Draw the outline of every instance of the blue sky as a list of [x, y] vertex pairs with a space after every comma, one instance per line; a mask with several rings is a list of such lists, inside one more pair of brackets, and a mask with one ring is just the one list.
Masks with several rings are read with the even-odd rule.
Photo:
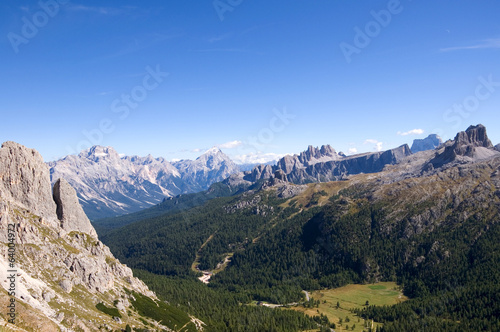
[[447, 140], [471, 124], [484, 123], [494, 144], [500, 143], [500, 26], [498, 1], [356, 1], [340, 0], [292, 1], [234, 0], [200, 1], [83, 1], [51, 0], [31, 1], [5, 0], [0, 5], [0, 51], [2, 56], [0, 86], [2, 92], [0, 141], [13, 140], [40, 151], [47, 162], [96, 144], [112, 146], [122, 154], [162, 156], [169, 160], [184, 158], [193, 159], [212, 146], [218, 146], [235, 160], [241, 162], [262, 161], [288, 153], [297, 153], [312, 145], [330, 144], [338, 151], [351, 153], [389, 149], [436, 132]]

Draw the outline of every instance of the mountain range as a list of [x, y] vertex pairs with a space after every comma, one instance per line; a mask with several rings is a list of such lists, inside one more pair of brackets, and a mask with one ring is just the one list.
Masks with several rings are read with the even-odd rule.
[[[176, 197], [140, 214], [132, 214], [125, 224], [120, 216], [108, 224], [101, 237], [117, 257], [136, 269], [163, 297], [175, 298], [175, 303], [190, 310], [210, 325], [226, 322], [220, 331], [230, 330], [230, 319], [241, 303], [292, 304], [308, 302], [305, 291], [314, 293], [313, 309], [305, 312], [322, 317], [321, 323], [331, 322], [320, 330], [374, 330], [373, 321], [378, 323], [377, 331], [500, 331], [500, 152], [489, 140], [484, 125], [471, 126], [434, 149], [411, 153], [406, 146], [379, 153], [347, 157], [337, 154], [327, 146], [282, 159], [276, 166], [257, 168], [266, 172], [248, 172], [235, 175], [186, 200]], [[409, 299], [390, 306], [367, 304], [356, 307], [351, 299], [361, 295], [348, 293], [347, 300], [332, 296], [330, 290], [350, 284], [368, 284], [371, 290], [380, 289], [380, 281], [395, 282], [399, 285], [386, 293], [395, 294], [400, 289]], [[313, 182], [313, 171], [322, 170], [321, 176], [339, 176], [339, 181]], [[373, 172], [359, 172], [360, 168], [352, 168], [352, 174], [345, 165], [370, 165]], [[275, 329], [285, 331], [312, 330], [301, 326]], [[228, 299], [222, 294], [238, 298], [238, 304], [227, 306]], [[203, 199], [215, 191], [222, 193], [218, 198]], [[203, 301], [189, 293], [187, 289], [196, 289]], [[209, 284], [209, 288], [193, 279], [193, 274]], [[182, 287], [171, 281], [182, 280]], [[249, 324], [248, 330], [259, 331]]]
[[[329, 144], [318, 148], [309, 146], [307, 150], [297, 155], [288, 155], [280, 159], [276, 165], [269, 164], [259, 165], [237, 165], [217, 147], [211, 148], [195, 160], [183, 160], [171, 162], [161, 158], [130, 156], [121, 156], [111, 147], [95, 146], [76, 155], [72, 155], [49, 163], [52, 184], [58, 179], [63, 178], [75, 188], [84, 210], [91, 220], [106, 218], [131, 213], [157, 204], [168, 198], [182, 194], [200, 192], [208, 189], [210, 185], [225, 179], [233, 185], [248, 185], [257, 181], [271, 177], [277, 170], [283, 170], [288, 181], [295, 183], [323, 182], [343, 179], [351, 174], [379, 172], [385, 165], [398, 163], [400, 159], [412, 153], [407, 145], [386, 151], [347, 156], [341, 152], [337, 153]], [[411, 147], [417, 151], [433, 149], [443, 142], [437, 135], [431, 135], [423, 140], [415, 140]]]
[[[6, 250], [0, 258], [0, 303], [3, 308], [13, 308], [12, 316], [0, 311], [0, 326], [8, 331], [90, 331], [105, 330], [146, 331], [300, 331], [346, 329], [360, 331], [376, 324], [379, 331], [492, 331], [500, 329], [500, 221], [500, 147], [492, 144], [483, 125], [471, 127], [433, 149], [412, 153], [407, 145], [382, 152], [345, 156], [329, 146], [311, 147], [297, 155], [284, 157], [276, 165], [256, 166], [250, 171], [235, 173], [199, 192], [173, 196], [154, 206], [125, 216], [95, 221], [97, 232], [80, 205], [76, 190], [63, 177], [58, 179], [36, 151], [13, 142], [5, 142], [0, 149], [0, 241]], [[95, 147], [82, 156], [82, 170], [93, 168], [95, 177], [105, 184], [107, 171], [110, 178], [130, 174], [119, 168], [138, 162], [136, 172], [152, 184], [165, 166], [162, 159], [130, 157], [120, 157], [108, 148]], [[389, 292], [407, 296], [393, 306], [368, 305], [354, 306], [330, 297], [308, 298], [351, 283], [366, 284], [382, 281], [397, 283], [398, 287]], [[198, 161], [208, 169], [225, 161], [212, 157], [219, 151], [212, 151]], [[190, 162], [182, 166], [171, 164], [170, 173], [188, 171]], [[342, 312], [342, 317], [330, 315], [333, 309]], [[278, 304], [292, 309], [270, 309]], [[302, 308], [315, 308], [304, 315]], [[382, 285], [370, 285], [369, 289], [379, 289]], [[11, 316], [17, 324], [7, 324]]]
[[213, 148], [207, 151], [195, 160], [182, 160], [171, 163], [162, 158], [154, 158], [150, 155], [145, 157], [131, 156], [121, 156], [111, 147], [95, 146], [76, 155], [71, 155], [57, 161], [49, 162], [51, 180], [53, 184], [58, 178], [63, 178], [76, 189], [81, 204], [91, 220], [134, 212], [156, 204], [166, 198], [180, 194], [206, 190], [210, 184], [223, 180], [231, 174], [238, 172], [241, 169], [218, 148]]

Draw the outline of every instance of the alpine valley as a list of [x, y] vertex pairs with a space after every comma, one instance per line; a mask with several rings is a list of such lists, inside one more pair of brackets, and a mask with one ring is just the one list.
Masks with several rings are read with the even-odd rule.
[[[9, 324], [6, 310], [0, 310], [1, 324], [6, 331], [197, 331], [500, 331], [500, 147], [492, 144], [483, 125], [470, 126], [445, 143], [436, 135], [391, 150], [347, 156], [327, 145], [280, 159], [275, 165], [258, 165], [244, 172], [218, 149], [212, 149], [194, 161], [168, 162], [161, 158], [121, 157], [111, 148], [97, 147], [46, 165], [37, 152], [10, 141], [0, 148], [0, 240], [4, 245], [1, 306], [5, 308], [14, 297], [18, 324]], [[9, 295], [8, 250], [15, 243], [16, 295]]]

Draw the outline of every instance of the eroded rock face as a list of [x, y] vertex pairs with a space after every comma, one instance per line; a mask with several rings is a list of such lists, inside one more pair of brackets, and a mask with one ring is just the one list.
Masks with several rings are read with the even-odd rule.
[[57, 226], [57, 219], [55, 215], [56, 206], [52, 198], [50, 182], [46, 180], [49, 178], [49, 171], [41, 156], [36, 150], [27, 148], [15, 142], [4, 142], [0, 150], [0, 196], [3, 201], [12, 201], [21, 205], [37, 216], [45, 218], [53, 226]]
[[79, 203], [75, 190], [70, 186], [68, 182], [63, 179], [58, 179], [54, 185], [53, 190], [53, 197], [57, 207], [56, 211], [57, 216], [61, 223], [61, 226], [66, 232], [77, 231], [85, 233], [97, 238], [96, 230], [94, 229]]
[[459, 147], [463, 145], [472, 145], [477, 147], [481, 147], [492, 148], [493, 146], [486, 133], [486, 128], [481, 124], [474, 126], [469, 126], [465, 132], [458, 132], [455, 138], [456, 146]]
[[469, 126], [466, 131], [458, 132], [453, 141], [449, 141], [445, 143], [443, 148], [438, 151], [433, 159], [429, 163], [434, 168], [440, 167], [451, 162], [463, 160], [464, 158], [475, 161], [482, 160], [495, 156], [498, 152], [494, 148], [486, 133], [486, 128], [480, 124], [475, 126]]

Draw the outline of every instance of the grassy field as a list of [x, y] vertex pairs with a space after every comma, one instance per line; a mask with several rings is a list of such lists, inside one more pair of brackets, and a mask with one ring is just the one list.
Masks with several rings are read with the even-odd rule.
[[[364, 320], [353, 314], [350, 310], [365, 307], [367, 300], [370, 305], [394, 305], [407, 299], [401, 292], [395, 282], [382, 282], [377, 284], [357, 285], [348, 285], [341, 288], [317, 291], [310, 293], [310, 297], [320, 301], [319, 308], [305, 308], [301, 306], [294, 307], [294, 310], [298, 310], [312, 316], [317, 315], [320, 313], [326, 315], [332, 323], [333, 321], [337, 326], [336, 331], [345, 331], [348, 326], [348, 331], [359, 331], [368, 330], [364, 328], [365, 324]], [[342, 325], [338, 324], [342, 318]], [[346, 317], [350, 321], [346, 322]], [[374, 326], [378, 326], [375, 322]], [[354, 329], [351, 328], [355, 325]]]

